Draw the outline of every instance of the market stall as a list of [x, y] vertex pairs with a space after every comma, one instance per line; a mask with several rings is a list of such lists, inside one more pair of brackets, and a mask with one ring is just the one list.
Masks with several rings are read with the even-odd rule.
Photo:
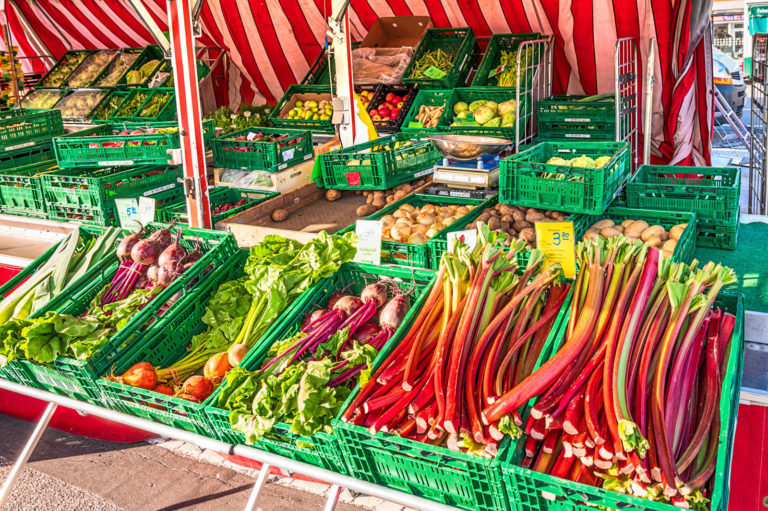
[[[767, 303], [761, 284], [748, 281], [763, 263], [750, 256], [764, 226], [740, 215], [740, 169], [709, 167], [711, 104], [707, 104], [708, 37], [691, 15], [691, 40], [661, 43], [618, 22], [615, 35], [589, 34], [594, 45], [586, 56], [568, 41], [592, 25], [567, 24], [541, 5], [521, 10], [526, 26], [514, 31], [503, 7], [507, 27], [497, 27], [490, 12], [458, 15], [372, 18], [362, 2], [336, 3], [324, 13], [322, 33], [307, 14], [306, 47], [324, 39], [327, 16], [330, 44], [312, 64], [281, 73], [281, 59], [311, 60], [284, 38], [265, 51], [269, 28], [259, 25], [247, 47], [221, 43], [241, 40], [234, 24], [221, 31], [219, 2], [176, 2], [131, 13], [147, 26], [132, 26], [132, 48], [64, 51], [14, 110], [0, 112], [0, 211], [3, 222], [66, 229], [58, 242], [0, 287], [0, 387], [51, 403], [0, 493], [1, 503], [58, 405], [264, 463], [248, 505], [251, 509], [272, 465], [419, 509], [529, 510], [562, 508], [724, 509], [728, 506], [734, 435], [742, 380], [748, 314]], [[61, 44], [53, 28], [69, 24], [69, 17], [46, 7], [15, 1], [7, 19], [24, 53]], [[195, 26], [201, 27], [203, 43], [229, 48], [215, 67], [195, 59]], [[209, 112], [199, 91], [204, 79], [226, 85], [214, 94], [236, 108]], [[34, 38], [21, 28], [33, 10], [47, 17]], [[238, 105], [246, 92], [274, 105]], [[165, 29], [165, 18], [173, 36], [141, 49]], [[268, 11], [273, 21], [292, 8], [290, 3]]]

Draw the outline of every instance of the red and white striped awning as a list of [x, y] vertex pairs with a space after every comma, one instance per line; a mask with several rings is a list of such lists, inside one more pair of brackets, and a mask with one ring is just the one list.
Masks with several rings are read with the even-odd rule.
[[[614, 46], [618, 37], [637, 38], [643, 64], [639, 66], [641, 91], [645, 83], [645, 63], [651, 37], [657, 40], [652, 149], [657, 160], [698, 166], [710, 162], [710, 142], [713, 123], [711, 41], [708, 30], [703, 38], [692, 28], [703, 19], [686, 0], [352, 0], [349, 13], [353, 40], [361, 40], [376, 19], [383, 16], [429, 15], [435, 27], [470, 26], [478, 38], [506, 32], [539, 32], [555, 35], [553, 92], [571, 94], [612, 92], [614, 87]], [[325, 44], [326, 20], [331, 8], [331, 0], [206, 0], [200, 18], [203, 33], [202, 44], [219, 46], [229, 51], [228, 87], [221, 91], [221, 98], [233, 106], [245, 101], [257, 103], [275, 102], [288, 86], [302, 79]], [[22, 14], [35, 29], [40, 39], [57, 58], [69, 48], [137, 47], [154, 42], [127, 0], [9, 0], [8, 17], [15, 40], [24, 56], [41, 53], [21, 27], [18, 16]], [[166, 0], [145, 0], [145, 4], [162, 30], [167, 28]], [[40, 61], [31, 65], [40, 70]]]

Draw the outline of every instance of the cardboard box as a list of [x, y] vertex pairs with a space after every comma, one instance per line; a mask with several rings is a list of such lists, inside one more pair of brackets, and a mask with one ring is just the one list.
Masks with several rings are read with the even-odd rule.
[[381, 17], [376, 20], [359, 47], [371, 47], [392, 48], [409, 47], [416, 48], [429, 27], [433, 27], [429, 16], [396, 16], [394, 17]]
[[326, 94], [310, 93], [299, 93], [293, 95], [284, 105], [281, 110], [279, 116], [281, 118], [286, 118], [289, 111], [293, 109], [297, 101], [301, 101], [305, 102], [310, 101], [314, 101], [318, 102], [323, 101], [332, 102], [332, 96], [330, 93]]
[[248, 189], [269, 191], [283, 193], [289, 192], [310, 183], [315, 160], [313, 158], [302, 163], [279, 172], [257, 171], [252, 171], [248, 174], [257, 174], [262, 178], [260, 183], [250, 186], [239, 183], [220, 182], [220, 175], [225, 169], [214, 168], [215, 185], [220, 186], [228, 186], [243, 189]]

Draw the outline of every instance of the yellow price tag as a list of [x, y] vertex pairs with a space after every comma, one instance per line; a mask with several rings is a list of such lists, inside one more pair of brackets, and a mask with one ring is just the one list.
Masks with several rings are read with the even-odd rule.
[[558, 263], [562, 266], [565, 277], [570, 279], [575, 277], [576, 266], [575, 259], [575, 247], [573, 222], [535, 222], [537, 248], [546, 255], [546, 265]]

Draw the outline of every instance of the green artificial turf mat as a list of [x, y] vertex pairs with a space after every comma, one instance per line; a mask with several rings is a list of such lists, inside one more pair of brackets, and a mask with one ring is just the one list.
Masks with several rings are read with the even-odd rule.
[[725, 289], [742, 292], [745, 296], [745, 306], [746, 310], [768, 313], [768, 223], [758, 221], [749, 223], [742, 223], [739, 230], [736, 250], [724, 250], [708, 248], [697, 248], [695, 255], [702, 265], [709, 261], [717, 262], [734, 269], [738, 279], [737, 283], [730, 285]]

